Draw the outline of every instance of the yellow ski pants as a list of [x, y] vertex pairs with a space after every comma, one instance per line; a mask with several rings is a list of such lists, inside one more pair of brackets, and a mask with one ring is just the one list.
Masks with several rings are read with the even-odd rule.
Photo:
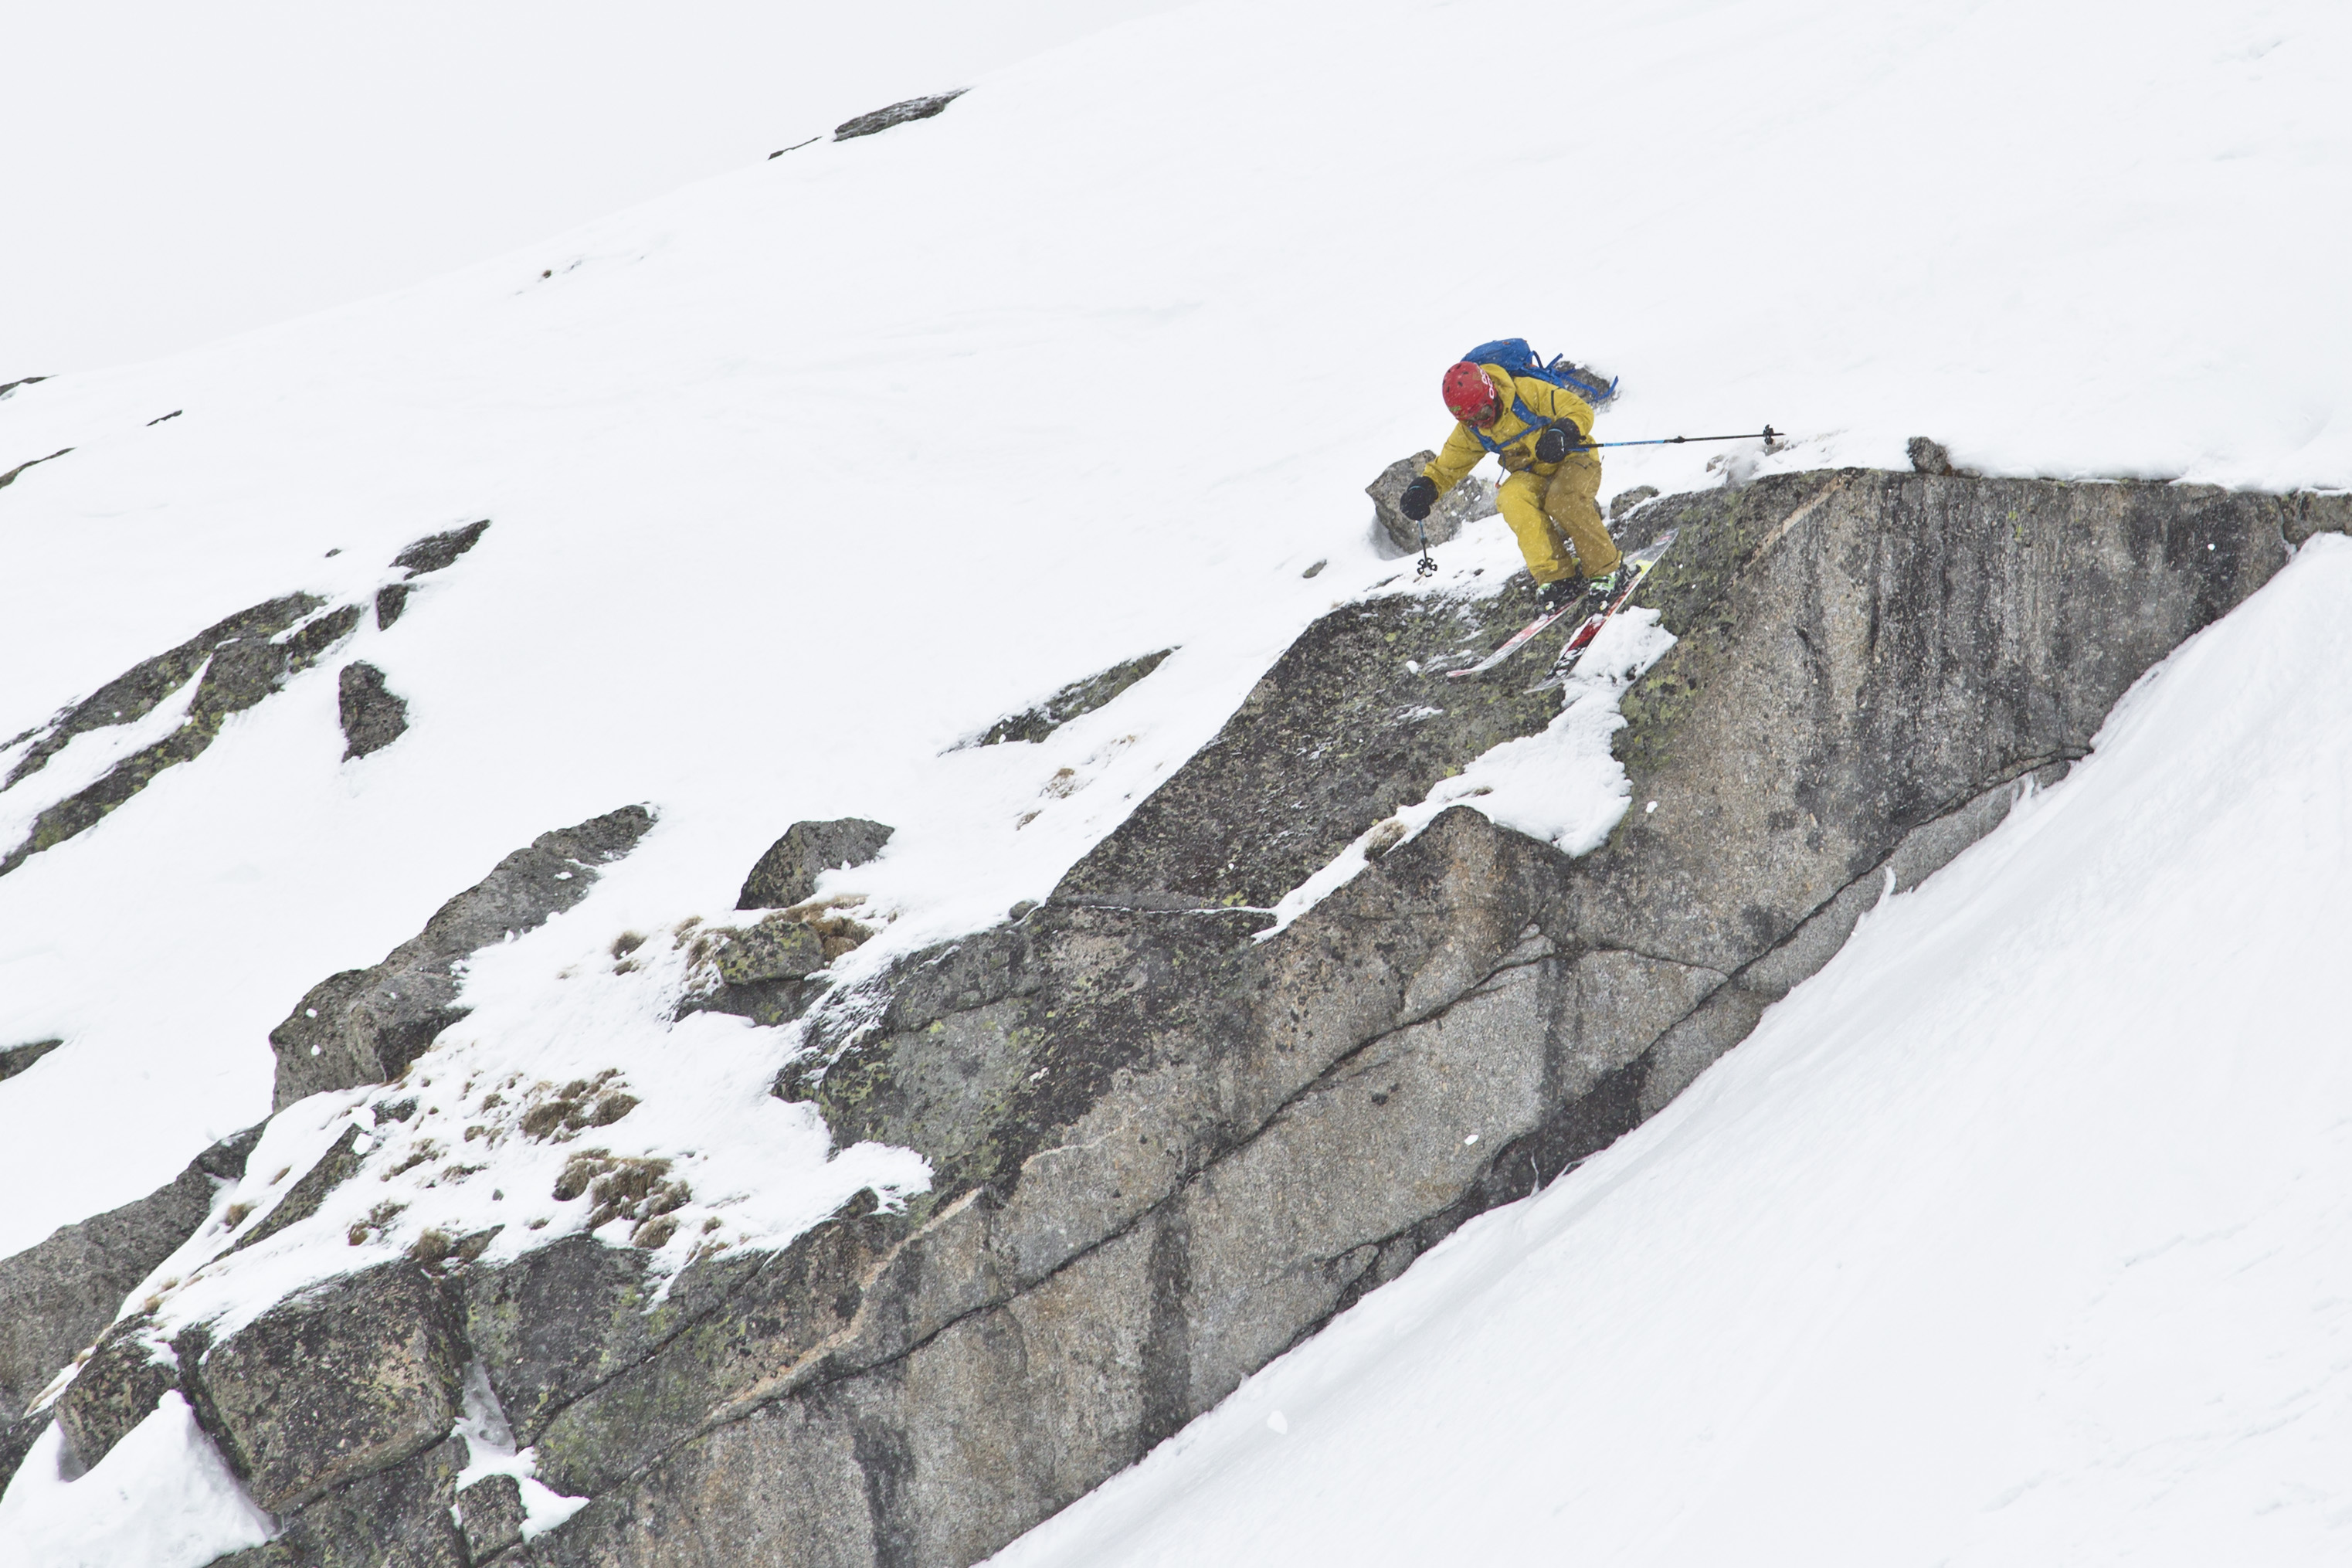
[[1598, 576], [1613, 569], [1622, 556], [1606, 529], [1597, 500], [1602, 466], [1596, 452], [1571, 452], [1549, 477], [1529, 469], [1512, 474], [1498, 487], [1497, 506], [1515, 535], [1533, 577], [1540, 584], [1579, 575]]

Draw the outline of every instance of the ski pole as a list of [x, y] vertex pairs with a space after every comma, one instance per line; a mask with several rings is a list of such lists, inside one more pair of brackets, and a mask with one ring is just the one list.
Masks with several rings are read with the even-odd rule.
[[1424, 577], [1438, 571], [1438, 564], [1431, 554], [1426, 538], [1425, 520], [1416, 520], [1416, 526], [1420, 536], [1422, 553], [1420, 560], [1416, 563], [1416, 578]]
[[1769, 442], [1785, 434], [1775, 430], [1768, 424], [1760, 432], [1693, 437], [1680, 436], [1665, 438], [1589, 444], [1567, 448], [1571, 452], [1643, 445], [1680, 444], [1760, 438]]

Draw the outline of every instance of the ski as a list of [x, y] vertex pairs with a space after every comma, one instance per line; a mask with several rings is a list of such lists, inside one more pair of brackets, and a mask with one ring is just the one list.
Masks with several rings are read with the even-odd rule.
[[1593, 614], [1570, 636], [1556, 664], [1545, 679], [1528, 689], [1529, 695], [1563, 684], [1605, 623], [1623, 608], [1675, 540], [1677, 531], [1670, 529], [1649, 545], [1625, 557], [1626, 563], [1633, 568], [1633, 575], [1613, 599]]
[[[1582, 601], [1575, 601], [1542, 616], [1513, 635], [1493, 653], [1473, 666], [1445, 672], [1449, 679], [1461, 679], [1480, 675], [1495, 668], [1559, 619], [1582, 607]], [[1671, 530], [1658, 541], [1625, 559], [1637, 569], [1635, 579], [1613, 603], [1591, 613], [1586, 621], [1570, 638], [1570, 647], [1579, 650], [1597, 633], [1599, 626], [1621, 605], [1675, 537]]]
[[1459, 679], [1475, 677], [1493, 668], [1554, 623], [1581, 607], [1582, 600], [1573, 600], [1559, 608], [1546, 613], [1514, 634], [1493, 653], [1475, 665], [1445, 672], [1449, 679]]

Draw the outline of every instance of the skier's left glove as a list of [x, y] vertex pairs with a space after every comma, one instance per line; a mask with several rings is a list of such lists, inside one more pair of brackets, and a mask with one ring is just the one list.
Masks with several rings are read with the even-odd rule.
[[1404, 489], [1399, 499], [1399, 509], [1406, 519], [1418, 522], [1426, 519], [1437, 497], [1436, 486], [1431, 479], [1425, 475], [1415, 478]]
[[1564, 459], [1572, 447], [1582, 446], [1582, 434], [1571, 424], [1549, 426], [1538, 435], [1535, 447], [1536, 459], [1548, 463], [1556, 463]]

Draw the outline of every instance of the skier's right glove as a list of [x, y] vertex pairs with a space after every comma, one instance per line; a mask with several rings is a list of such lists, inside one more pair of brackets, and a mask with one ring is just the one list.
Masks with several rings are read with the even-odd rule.
[[1538, 435], [1535, 447], [1537, 460], [1548, 463], [1556, 463], [1564, 459], [1571, 446], [1581, 445], [1582, 439], [1581, 432], [1571, 424], [1549, 426]]
[[1418, 522], [1426, 519], [1437, 497], [1437, 490], [1433, 481], [1425, 475], [1415, 478], [1404, 489], [1399, 498], [1399, 508], [1405, 519]]

